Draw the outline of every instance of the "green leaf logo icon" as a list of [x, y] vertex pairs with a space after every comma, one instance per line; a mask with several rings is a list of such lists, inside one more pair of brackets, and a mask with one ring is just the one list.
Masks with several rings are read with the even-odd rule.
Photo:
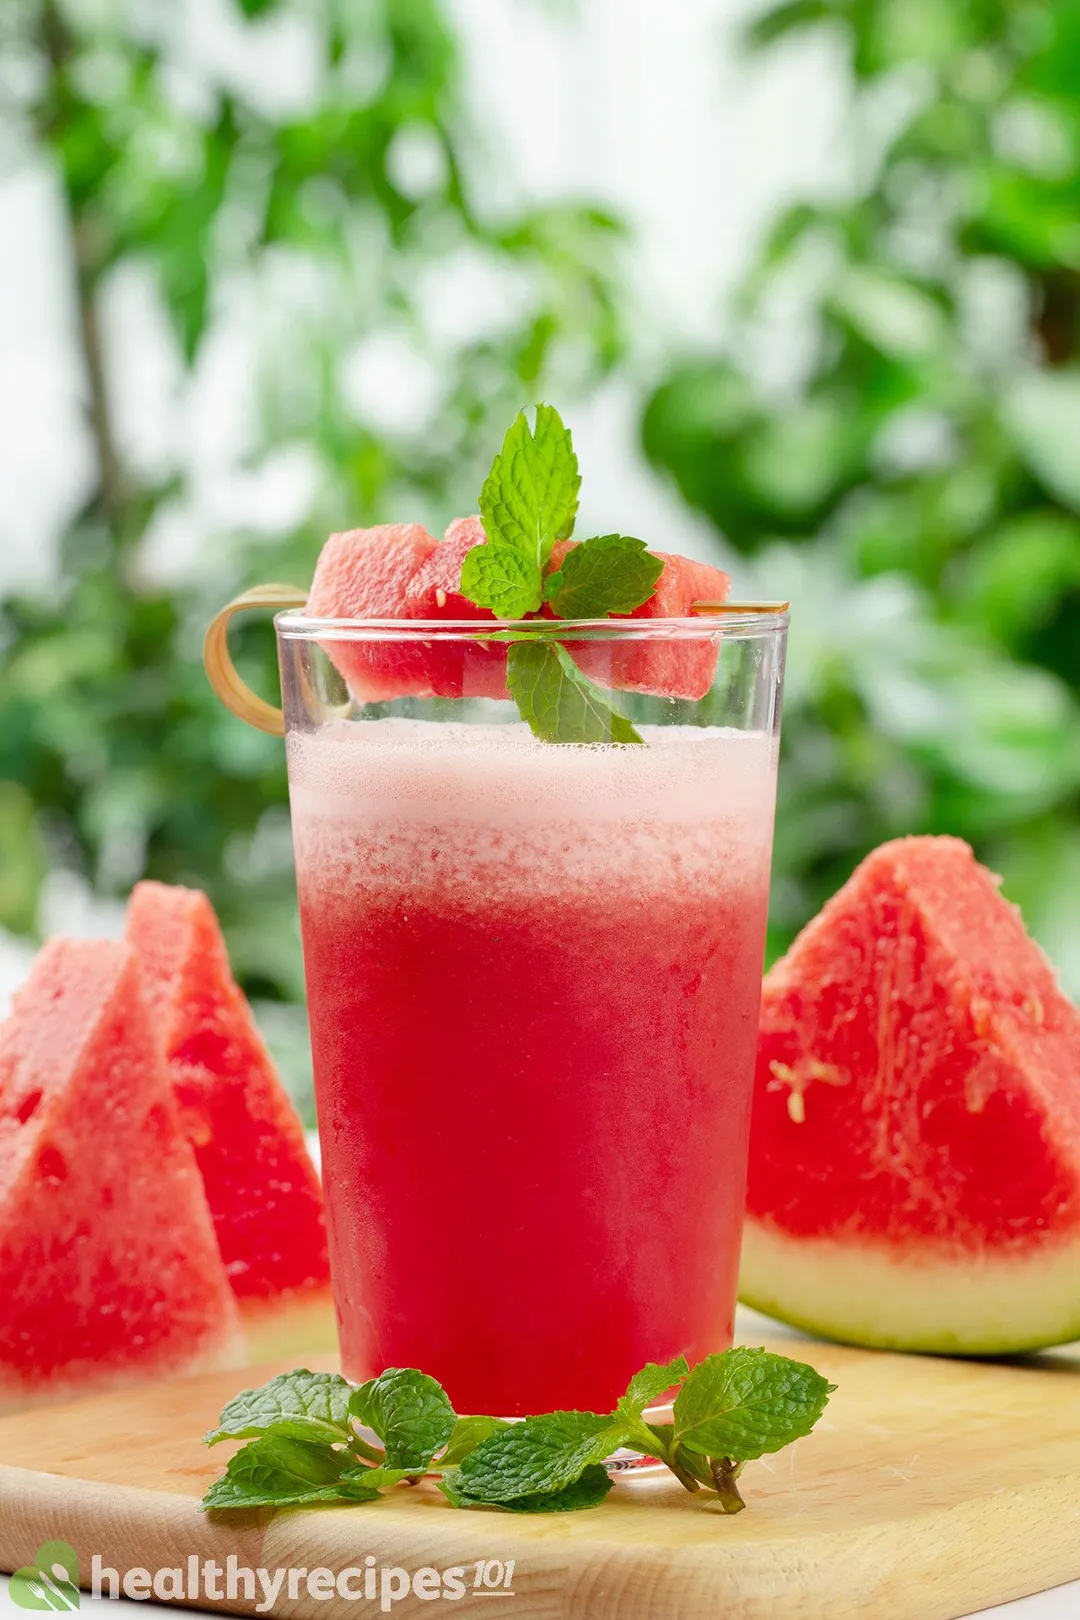
[[12, 1602], [22, 1609], [56, 1611], [78, 1609], [81, 1601], [77, 1556], [72, 1546], [65, 1541], [47, 1541], [37, 1550], [33, 1564], [20, 1568], [11, 1576], [9, 1591]]

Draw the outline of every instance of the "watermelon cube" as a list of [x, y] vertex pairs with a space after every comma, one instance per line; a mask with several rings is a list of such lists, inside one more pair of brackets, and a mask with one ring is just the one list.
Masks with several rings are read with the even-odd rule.
[[30, 1404], [90, 1389], [240, 1363], [244, 1344], [202, 1183], [143, 997], [136, 953], [123, 943], [54, 939], [41, 950], [0, 1034], [0, 1405]]
[[255, 1025], [249, 1005], [232, 975], [218, 921], [209, 900], [201, 891], [145, 881], [135, 886], [128, 907], [127, 937], [140, 956], [148, 998], [163, 1044], [181, 1117], [202, 1175], [227, 1274], [241, 1307], [253, 1356], [335, 1347], [322, 1193], [299, 1121]]
[[[479, 516], [454, 519], [438, 544], [419, 524], [401, 524], [331, 535], [320, 556], [307, 609], [314, 616], [339, 618], [391, 618], [495, 622], [495, 614], [470, 602], [461, 592], [461, 570], [466, 553], [487, 539]], [[409, 696], [508, 698], [505, 646], [433, 639], [408, 646], [325, 641], [324, 647], [358, 702], [374, 702]], [[567, 643], [582, 670], [602, 686], [671, 698], [700, 699], [710, 690], [719, 657], [719, 633], [702, 619], [700, 635], [629, 644], [604, 641]], [[628, 616], [637, 619], [684, 618], [698, 599], [724, 600], [730, 584], [723, 571], [687, 558], [657, 552], [666, 564], [653, 597]], [[555, 546], [550, 567], [556, 569], [574, 541]]]
[[[700, 637], [621, 643], [603, 640], [568, 642], [569, 649], [583, 673], [603, 687], [676, 699], [699, 700], [711, 689], [719, 658], [720, 636], [707, 619], [702, 619]], [[652, 550], [665, 564], [653, 596], [629, 615], [612, 615], [613, 623], [626, 618], [645, 620], [688, 617], [693, 604], [698, 600], [724, 601], [731, 582], [725, 572], [689, 558]], [[574, 541], [562, 541], [553, 548], [551, 571], [557, 570]]]
[[[444, 537], [409, 581], [405, 594], [404, 613], [408, 618], [495, 622], [496, 617], [489, 609], [476, 606], [460, 592], [462, 565], [467, 552], [488, 541], [479, 516], [454, 519]], [[506, 685], [506, 646], [469, 643], [433, 642], [426, 644], [425, 663], [433, 694], [442, 697], [488, 697], [506, 699], [509, 695]]]
[[[306, 610], [310, 616], [343, 619], [389, 619], [405, 617], [406, 589], [410, 580], [438, 544], [420, 523], [385, 525], [333, 534], [328, 538], [318, 559]], [[422, 646], [325, 640], [323, 647], [357, 702], [372, 703], [411, 695], [430, 696], [433, 691]]]
[[947, 837], [915, 837], [888, 843], [872, 853], [766, 977], [762, 1005], [741, 1286], [743, 1299], [776, 1316], [854, 1343], [950, 1353], [1005, 1353], [1080, 1337], [1080, 1013], [1062, 993], [1045, 958], [966, 843]]

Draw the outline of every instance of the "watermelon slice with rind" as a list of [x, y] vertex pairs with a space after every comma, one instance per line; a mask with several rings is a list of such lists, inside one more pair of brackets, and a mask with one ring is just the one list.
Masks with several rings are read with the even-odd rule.
[[[710, 691], [716, 673], [721, 637], [707, 618], [701, 618], [701, 635], [623, 642], [600, 639], [567, 643], [576, 662], [588, 677], [606, 688], [677, 699], [700, 700]], [[729, 576], [718, 568], [675, 554], [663, 553], [650, 547], [651, 554], [665, 562], [653, 596], [629, 615], [611, 615], [612, 622], [689, 617], [695, 601], [726, 601], [730, 586]], [[559, 542], [552, 552], [551, 571], [558, 570], [566, 554], [577, 542]]]
[[136, 884], [128, 906], [127, 937], [139, 953], [147, 994], [164, 1047], [179, 1109], [201, 1171], [227, 1274], [242, 1308], [252, 1355], [336, 1347], [321, 1187], [298, 1118], [253, 1019], [249, 1005], [232, 974], [218, 920], [208, 899], [201, 891], [149, 881]]
[[[312, 617], [346, 619], [391, 619], [404, 617], [408, 583], [439, 543], [421, 524], [389, 524], [329, 535], [318, 560], [305, 612]], [[433, 690], [424, 647], [373, 641], [326, 640], [322, 646], [358, 703], [373, 703], [408, 696], [432, 696]]]
[[765, 979], [755, 1095], [740, 1296], [761, 1310], [828, 1336], [859, 1344], [948, 1353], [997, 1355], [1080, 1338], [1080, 1017], [992, 876], [956, 838], [920, 837], [888, 843], [870, 855]]
[[243, 1358], [242, 1335], [199, 1172], [178, 1112], [144, 998], [136, 955], [123, 943], [58, 938], [43, 947], [0, 1035], [0, 1406], [28, 1404], [123, 1383], [239, 1364]]

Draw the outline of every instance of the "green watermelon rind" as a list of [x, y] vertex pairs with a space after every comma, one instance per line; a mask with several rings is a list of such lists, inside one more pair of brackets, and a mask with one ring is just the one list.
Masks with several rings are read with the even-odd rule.
[[1080, 1341], [1080, 1236], [1060, 1238], [1008, 1258], [988, 1253], [981, 1258], [949, 1258], [914, 1247], [901, 1258], [881, 1246], [789, 1237], [750, 1217], [745, 1225], [738, 1297], [744, 1305], [819, 1337], [864, 1348], [961, 1357], [1007, 1357]]

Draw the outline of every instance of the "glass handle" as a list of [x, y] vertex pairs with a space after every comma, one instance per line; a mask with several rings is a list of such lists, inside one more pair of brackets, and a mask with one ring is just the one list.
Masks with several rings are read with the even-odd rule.
[[283, 710], [267, 702], [254, 693], [238, 674], [229, 652], [227, 634], [229, 624], [234, 614], [251, 609], [285, 609], [305, 606], [308, 593], [299, 587], [276, 583], [252, 586], [236, 597], [215, 616], [206, 632], [203, 654], [207, 676], [218, 698], [236, 715], [251, 726], [273, 735], [283, 736], [285, 730]]

